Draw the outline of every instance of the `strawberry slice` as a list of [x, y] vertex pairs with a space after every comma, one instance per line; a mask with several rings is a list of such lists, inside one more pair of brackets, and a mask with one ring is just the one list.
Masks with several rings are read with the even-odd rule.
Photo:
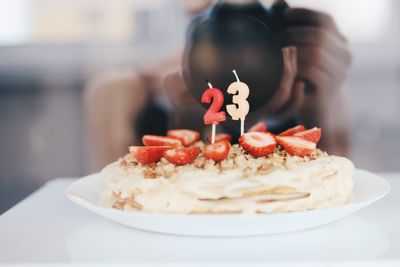
[[305, 140], [303, 138], [294, 136], [276, 136], [275, 138], [279, 145], [280, 145], [289, 153], [293, 155], [302, 156], [306, 156], [311, 154], [316, 148], [316, 143]]
[[226, 141], [227, 140], [224, 140], [216, 142], [213, 144], [209, 145], [205, 148], [204, 155], [205, 158], [210, 159], [216, 161], [221, 161], [225, 159], [228, 156], [230, 148], [230, 142]]
[[271, 133], [253, 132], [248, 132], [244, 134], [239, 138], [239, 142], [243, 149], [255, 157], [258, 157], [265, 156], [273, 152], [276, 148], [276, 142], [273, 135]]
[[321, 128], [314, 127], [314, 128], [300, 132], [297, 133], [292, 136], [294, 136], [303, 138], [305, 140], [310, 141], [314, 143], [318, 143], [321, 137], [321, 132], [322, 132]]
[[184, 146], [189, 146], [191, 145], [200, 139], [200, 133], [196, 131], [185, 129], [173, 129], [175, 130], [170, 130], [167, 132], [167, 136], [171, 138], [177, 139], [181, 141]]
[[251, 127], [248, 131], [249, 132], [267, 132], [267, 126], [265, 122], [261, 121]]
[[164, 153], [166, 151], [172, 147], [168, 146], [131, 146], [130, 145], [129, 150], [132, 156], [139, 162], [143, 164], [148, 164], [156, 162], [160, 160]]
[[171, 163], [178, 165], [183, 165], [192, 163], [198, 156], [200, 152], [200, 147], [196, 147], [192, 146], [194, 147], [183, 147], [173, 148], [165, 151], [163, 156]]
[[[220, 134], [216, 134], [215, 138], [215, 142], [218, 142], [224, 140], [228, 141], [230, 144], [232, 137], [230, 134], [224, 133], [218, 133]], [[211, 142], [212, 137], [210, 135], [208, 138], [207, 136], [207, 140], [210, 144]]]
[[291, 136], [299, 132], [304, 131], [306, 130], [304, 126], [305, 125], [299, 125], [297, 126], [296, 126], [285, 131], [279, 134], [279, 136]]
[[145, 135], [142, 137], [142, 141], [145, 146], [169, 146], [176, 147], [182, 145], [181, 141], [179, 140], [168, 137], [163, 136], [151, 135]]

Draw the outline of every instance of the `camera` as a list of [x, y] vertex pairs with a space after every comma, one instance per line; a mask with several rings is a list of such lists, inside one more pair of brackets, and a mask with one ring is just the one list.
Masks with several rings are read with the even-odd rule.
[[283, 70], [283, 59], [281, 47], [278, 36], [283, 27], [282, 16], [283, 11], [287, 7], [286, 3], [276, 4], [269, 8], [264, 7], [258, 0], [240, 4], [232, 2], [219, 1], [203, 14], [194, 19], [188, 29], [186, 44], [182, 61], [182, 69], [185, 82], [189, 90], [196, 99], [200, 101], [202, 94], [207, 87], [205, 81], [210, 81], [214, 87], [220, 88], [225, 93], [225, 101], [229, 102], [231, 97], [226, 93], [226, 89], [235, 79], [232, 70], [236, 70], [242, 81], [249, 85], [251, 93], [248, 100], [251, 105], [253, 111], [260, 107], [272, 98], [278, 88], [282, 78]]

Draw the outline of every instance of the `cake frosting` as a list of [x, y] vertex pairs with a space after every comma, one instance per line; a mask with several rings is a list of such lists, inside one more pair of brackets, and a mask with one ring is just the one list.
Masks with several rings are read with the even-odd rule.
[[[140, 164], [130, 153], [105, 167], [100, 173], [101, 177], [105, 182], [105, 187], [101, 199], [101, 204], [106, 207], [130, 211], [138, 211], [154, 213], [189, 214], [270, 213], [300, 211], [341, 206], [350, 200], [352, 194], [354, 165], [351, 161], [343, 157], [330, 155], [318, 149], [307, 156], [297, 156], [289, 154], [278, 145], [274, 152], [262, 157], [254, 157], [250, 154], [246, 153], [240, 145], [236, 144], [231, 147], [227, 158], [219, 162], [207, 159], [201, 154], [190, 164], [179, 166], [171, 163], [164, 158], [150, 164]], [[203, 152], [205, 145], [201, 140], [193, 145], [199, 147]]]

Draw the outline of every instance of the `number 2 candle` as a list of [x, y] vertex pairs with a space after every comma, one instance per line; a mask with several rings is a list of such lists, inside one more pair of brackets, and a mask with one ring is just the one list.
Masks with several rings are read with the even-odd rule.
[[209, 81], [208, 84], [209, 88], [204, 92], [201, 99], [202, 103], [208, 103], [212, 102], [208, 110], [205, 114], [203, 118], [204, 119], [204, 123], [207, 125], [211, 124], [212, 126], [212, 139], [211, 143], [213, 144], [215, 141], [216, 130], [216, 126], [218, 123], [226, 120], [226, 116], [224, 111], [220, 111], [221, 108], [224, 102], [224, 96], [222, 92], [222, 91], [217, 88], [213, 88], [212, 84]]
[[230, 104], [226, 106], [227, 111], [233, 120], [240, 120], [240, 132], [242, 136], [244, 133], [244, 124], [245, 118], [249, 111], [249, 104], [247, 100], [249, 93], [249, 88], [246, 83], [240, 82], [238, 75], [234, 69], [233, 72], [237, 81], [230, 84], [227, 90], [228, 93], [233, 95], [232, 100], [234, 104]]

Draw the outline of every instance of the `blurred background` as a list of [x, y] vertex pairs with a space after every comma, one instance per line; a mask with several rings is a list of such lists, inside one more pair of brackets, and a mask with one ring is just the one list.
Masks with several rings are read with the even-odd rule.
[[[190, 21], [189, 9], [199, 8], [208, 1], [158, 0], [73, 0], [65, 1], [43, 0], [0, 0], [0, 214], [49, 180], [58, 177], [78, 177], [91, 172], [82, 96], [83, 90], [90, 79], [108, 72], [145, 67], [183, 48], [186, 27]], [[358, 167], [374, 171], [400, 171], [400, 51], [400, 2], [393, 0], [291, 0], [289, 5], [306, 7], [327, 12], [333, 16], [351, 45], [353, 60], [346, 87], [346, 91], [350, 105], [352, 129], [352, 145], [350, 157]], [[267, 6], [271, 1], [264, 1]]]

